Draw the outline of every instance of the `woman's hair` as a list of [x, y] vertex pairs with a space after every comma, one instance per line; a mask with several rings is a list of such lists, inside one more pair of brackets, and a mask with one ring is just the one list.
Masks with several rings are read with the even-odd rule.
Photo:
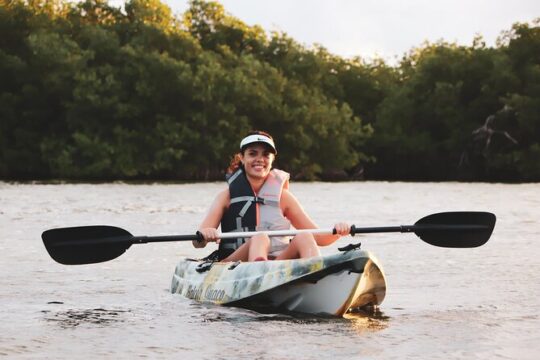
[[[245, 150], [246, 149], [240, 149], [242, 150], [236, 153], [235, 153], [231, 160], [228, 168], [227, 169], [227, 174], [231, 174], [235, 172], [238, 168], [242, 167], [241, 158], [241, 154], [242, 156]], [[254, 130], [250, 132], [245, 136], [256, 135], [262, 135], [267, 137], [273, 140], [272, 136], [266, 132], [258, 130]]]

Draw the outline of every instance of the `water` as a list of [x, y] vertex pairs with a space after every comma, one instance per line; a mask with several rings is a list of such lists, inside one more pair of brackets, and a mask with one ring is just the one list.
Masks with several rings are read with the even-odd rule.
[[[291, 188], [313, 219], [322, 227], [330, 227], [335, 221], [342, 220], [361, 226], [381, 226], [409, 224], [430, 213], [457, 210], [481, 210], [495, 212], [498, 220], [492, 239], [483, 247], [472, 249], [446, 249], [430, 246], [411, 234], [384, 234], [354, 237], [379, 257], [387, 276], [388, 291], [379, 313], [370, 316], [356, 315], [343, 319], [326, 319], [280, 315], [263, 315], [246, 310], [202, 305], [168, 293], [172, 273], [179, 256], [205, 256], [211, 249], [196, 250], [187, 242], [135, 245], [119, 258], [105, 263], [80, 266], [60, 266], [49, 257], [40, 239], [41, 233], [48, 228], [97, 224], [117, 225], [136, 235], [190, 234], [195, 231], [214, 195], [224, 185], [215, 183], [176, 185], [128, 185], [119, 183], [95, 185], [45, 185], [0, 183], [0, 252], [0, 357], [74, 359], [97, 358], [287, 359], [353, 358], [384, 359], [422, 358], [439, 359], [536, 359], [540, 351], [540, 238], [540, 184], [513, 185], [495, 184], [351, 182], [346, 183], [292, 183]], [[322, 250], [327, 254], [349, 242], [350, 237]]]

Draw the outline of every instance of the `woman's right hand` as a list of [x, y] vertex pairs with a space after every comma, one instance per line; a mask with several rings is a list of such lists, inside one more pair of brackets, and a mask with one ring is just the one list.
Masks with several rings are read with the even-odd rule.
[[208, 242], [215, 242], [219, 244], [220, 240], [219, 235], [219, 233], [216, 228], [202, 228], [204, 229], [199, 229], [198, 232], [202, 235], [203, 239], [202, 241], [196, 241], [198, 240], [193, 241], [193, 246], [197, 248], [201, 248], [205, 247]]

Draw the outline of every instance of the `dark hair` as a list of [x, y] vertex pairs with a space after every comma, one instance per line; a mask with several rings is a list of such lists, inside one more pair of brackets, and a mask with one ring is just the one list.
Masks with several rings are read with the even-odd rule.
[[[241, 161], [241, 157], [243, 154], [245, 150], [245, 148], [240, 151], [234, 154], [227, 169], [227, 174], [231, 174], [235, 172], [238, 168], [242, 167]], [[271, 135], [264, 131], [256, 130], [254, 130], [249, 132], [246, 136], [255, 135], [262, 135], [267, 137], [273, 140], [273, 139]]]

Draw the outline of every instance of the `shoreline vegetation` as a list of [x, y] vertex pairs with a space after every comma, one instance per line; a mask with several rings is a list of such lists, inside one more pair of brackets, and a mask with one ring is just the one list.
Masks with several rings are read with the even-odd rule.
[[398, 64], [391, 67], [382, 60], [344, 59], [319, 46], [303, 46], [283, 32], [267, 32], [259, 26], [249, 26], [227, 13], [219, 2], [193, 0], [185, 13], [174, 17], [169, 7], [157, 0], [129, 0], [121, 7], [112, 6], [105, 0], [0, 0], [0, 181], [68, 182], [180, 183], [224, 180], [224, 171], [243, 134], [255, 128], [272, 133], [284, 159], [278, 157], [276, 167], [290, 172], [295, 180], [343, 181], [348, 180], [422, 181], [540, 182], [540, 18], [528, 23], [515, 23], [511, 29], [502, 31], [495, 47], [488, 47], [479, 35], [469, 47], [447, 42], [425, 43], [403, 55]]

